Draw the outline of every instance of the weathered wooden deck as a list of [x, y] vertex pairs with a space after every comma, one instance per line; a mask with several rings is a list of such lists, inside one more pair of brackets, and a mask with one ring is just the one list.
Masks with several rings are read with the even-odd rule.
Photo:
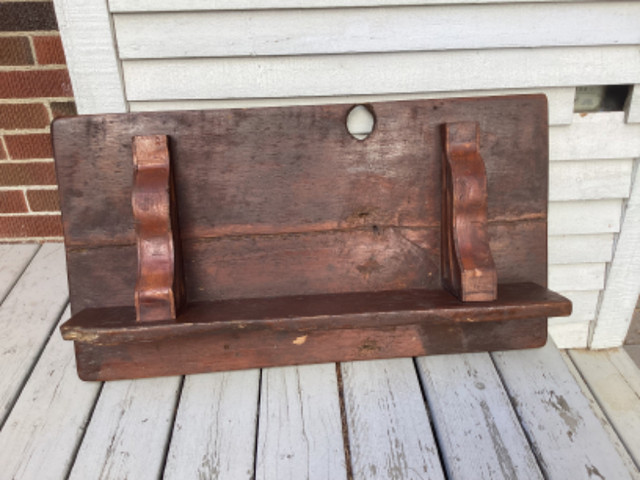
[[610, 479], [640, 478], [640, 372], [622, 350], [595, 352], [557, 350], [550, 341], [544, 349], [486, 354], [473, 354], [279, 368], [107, 383], [83, 383], [76, 376], [72, 344], [62, 340], [56, 326], [68, 317], [66, 277], [63, 251], [59, 243], [36, 245], [0, 245], [0, 416], [0, 479], [131, 479], [162, 478], [355, 479], [497, 478]]

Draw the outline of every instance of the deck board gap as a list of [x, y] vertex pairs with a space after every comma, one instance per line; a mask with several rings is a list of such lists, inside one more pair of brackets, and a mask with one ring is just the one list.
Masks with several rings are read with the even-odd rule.
[[182, 396], [183, 389], [185, 381], [185, 376], [183, 375], [181, 379], [179, 384], [173, 411], [173, 415], [171, 421], [171, 425], [167, 439], [165, 446], [164, 444], [163, 460], [162, 467], [161, 465], [159, 478], [161, 479], [165, 477], [164, 476], [169, 450], [173, 436], [177, 414]]
[[522, 419], [516, 407], [512, 393], [504, 379], [502, 373], [498, 367], [492, 352], [489, 352], [489, 356], [502, 386], [507, 395], [508, 400], [514, 413], [520, 424], [520, 427], [528, 444], [530, 450], [533, 454], [539, 470], [542, 476], [545, 480], [549, 480], [549, 476], [541, 457], [541, 454], [536, 447], [526, 428], [524, 427]]
[[105, 382], [100, 382], [101, 384], [92, 406], [89, 413], [86, 423], [79, 436], [79, 438], [75, 448], [71, 456], [71, 460], [69, 463], [68, 468], [63, 478], [66, 480], [68, 480], [74, 467], [77, 456], [85, 437], [89, 424], [90, 424], [104, 386]]
[[68, 306], [68, 300], [64, 303], [61, 310], [56, 314], [54, 323], [52, 322], [51, 328], [42, 344], [41, 344], [33, 361], [26, 373], [22, 378], [19, 387], [9, 405], [3, 418], [0, 418], [0, 431], [4, 427], [5, 423], [10, 416], [16, 403], [20, 397], [24, 388], [31, 376], [53, 334], [58, 330], [59, 322]]
[[22, 277], [25, 272], [31, 264], [39, 251], [43, 247], [40, 244], [34, 251], [29, 260], [20, 271], [13, 280], [3, 296], [0, 299], [0, 306], [4, 301], [10, 294], [13, 289]]
[[351, 462], [351, 455], [346, 412], [344, 397], [344, 392], [342, 375], [340, 362], [335, 363], [338, 390], [338, 394], [340, 411], [342, 432], [347, 480], [354, 480], [353, 469]]
[[262, 396], [263, 369], [261, 367], [259, 374], [257, 397], [257, 404], [255, 420], [255, 426], [254, 448], [253, 471], [252, 480], [256, 480], [256, 475], [257, 469], [259, 441], [260, 415]]
[[417, 358], [413, 357], [412, 359], [420, 390], [422, 396], [430, 427], [437, 449], [438, 457], [442, 468], [443, 477], [447, 480], [451, 479], [448, 471], [446, 459], [440, 446], [440, 437], [433, 421], [433, 417], [431, 413], [427, 396], [427, 391], [420, 374], [417, 362]]

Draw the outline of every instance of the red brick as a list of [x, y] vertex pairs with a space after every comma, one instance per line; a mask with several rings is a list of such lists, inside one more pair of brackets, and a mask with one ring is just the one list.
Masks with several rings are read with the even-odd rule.
[[16, 215], [18, 216], [0, 217], [0, 237], [7, 238], [46, 237], [62, 237], [62, 227], [60, 215]]
[[60, 210], [58, 192], [57, 190], [27, 190], [27, 197], [31, 210], [35, 212], [52, 212]]
[[0, 137], [0, 160], [4, 160], [8, 157], [7, 156], [3, 143]]
[[15, 160], [30, 159], [47, 159], [53, 157], [50, 133], [45, 134], [6, 135], [5, 136], [5, 142], [8, 152], [10, 158]]
[[29, 41], [27, 37], [0, 37], [0, 65], [7, 66], [17, 66], [32, 65], [34, 61]]
[[71, 84], [68, 73], [66, 69], [57, 69], [55, 70], [41, 70], [0, 72], [0, 98], [28, 98], [51, 97], [72, 97], [73, 95]]
[[22, 191], [0, 191], [0, 213], [24, 213], [28, 211], [25, 199]]
[[0, 105], [0, 129], [11, 130], [39, 128], [46, 128], [50, 123], [48, 111], [42, 103], [34, 103], [32, 104], [10, 104]]
[[56, 185], [56, 180], [54, 162], [20, 162], [18, 163], [4, 163], [0, 164], [0, 186], [47, 185]]
[[33, 40], [36, 58], [38, 63], [43, 65], [48, 64], [65, 64], [65, 56], [61, 40], [59, 36], [33, 36]]

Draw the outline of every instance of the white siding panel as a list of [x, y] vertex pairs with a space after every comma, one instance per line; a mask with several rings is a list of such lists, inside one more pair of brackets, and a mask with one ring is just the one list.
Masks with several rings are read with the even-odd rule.
[[[602, 112], [590, 114], [575, 114], [572, 125], [551, 128], [549, 140], [550, 146], [550, 159], [555, 160], [619, 159], [639, 157], [640, 153], [640, 124], [624, 124], [624, 112]], [[609, 82], [604, 83], [615, 83], [613, 75]]]
[[553, 264], [583, 263], [602, 262], [608, 262], [612, 260], [613, 251], [614, 233], [604, 233], [606, 234], [584, 235], [564, 235], [550, 236], [548, 240], [548, 263]]
[[625, 198], [629, 196], [633, 159], [620, 159], [621, 160], [580, 161], [552, 162], [549, 167], [549, 197], [551, 201], [574, 200], [593, 200], [611, 198]]
[[597, 308], [600, 292], [600, 290], [595, 290], [591, 291], [561, 291], [560, 293], [572, 301], [573, 307], [572, 315], [565, 317], [551, 317], [550, 320], [557, 324], [561, 323], [582, 322], [586, 322], [594, 320], [596, 316]]
[[[640, 76], [640, 53], [635, 45], [610, 47], [566, 47], [531, 49], [510, 49], [475, 51], [411, 52], [376, 54], [187, 59], [135, 60], [122, 62], [128, 99], [134, 101], [233, 98], [254, 98], [367, 94], [407, 93], [430, 91], [479, 90], [502, 88], [533, 88], [635, 82]], [[633, 155], [617, 155], [613, 158], [625, 158]], [[591, 158], [586, 155], [568, 158]]]
[[618, 199], [610, 200], [582, 201], [552, 202], [549, 205], [548, 228], [550, 235], [587, 234], [616, 233], [620, 231], [620, 218], [622, 206], [622, 200]]
[[606, 289], [603, 296], [591, 343], [591, 348], [606, 348], [618, 346], [622, 344], [627, 333], [640, 291], [640, 168], [635, 168], [633, 189], [625, 210], [622, 230], [618, 238], [616, 249], [608, 274]]
[[72, 84], [78, 112], [82, 114], [99, 113], [120, 113], [126, 111], [126, 106], [121, 75], [112, 33], [110, 16], [107, 7], [107, 0], [84, 0], [80, 2], [72, 0], [54, 0], [56, 14]]
[[560, 324], [549, 323], [548, 330], [549, 334], [559, 349], [560, 348], [586, 348], [588, 343], [590, 323], [581, 322], [573, 322], [569, 323], [558, 323]]
[[626, 108], [627, 115], [626, 116], [626, 121], [629, 123], [640, 123], [640, 84], [636, 84], [633, 88], [629, 98]]
[[395, 6], [425, 4], [430, 5], [447, 4], [513, 3], [538, 2], [546, 3], [551, 2], [579, 2], [584, 0], [192, 0], [188, 2], [175, 2], [175, 0], [110, 0], [110, 7], [113, 12], [175, 11], [229, 10], [264, 9], [315, 8], [377, 6]]
[[363, 103], [438, 98], [490, 96], [544, 93], [548, 98], [549, 121], [550, 125], [570, 124], [573, 120], [573, 112], [575, 88], [569, 87], [560, 88], [484, 90], [469, 91], [409, 93], [400, 94], [313, 97], [267, 98], [257, 98], [224, 100], [191, 100], [130, 102], [131, 111], [197, 110], [204, 109], [249, 108], [284, 106]]
[[548, 283], [550, 289], [560, 291], [590, 291], [604, 289], [605, 268], [606, 264], [590, 263], [588, 264], [554, 265], [549, 266], [548, 273]]
[[587, 8], [580, 4], [545, 4], [479, 5], [328, 9], [263, 10], [115, 15], [114, 22], [120, 57], [125, 59], [192, 57], [222, 57], [256, 55], [290, 55], [437, 50], [636, 44], [640, 42], [640, 2], [594, 4]]

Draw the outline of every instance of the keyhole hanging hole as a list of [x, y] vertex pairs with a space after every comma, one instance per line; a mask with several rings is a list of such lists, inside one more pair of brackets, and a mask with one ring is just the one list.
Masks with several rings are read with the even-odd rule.
[[375, 125], [375, 118], [370, 108], [364, 105], [356, 105], [350, 110], [346, 120], [346, 127], [350, 134], [355, 138], [359, 140], [365, 140], [372, 132]]

